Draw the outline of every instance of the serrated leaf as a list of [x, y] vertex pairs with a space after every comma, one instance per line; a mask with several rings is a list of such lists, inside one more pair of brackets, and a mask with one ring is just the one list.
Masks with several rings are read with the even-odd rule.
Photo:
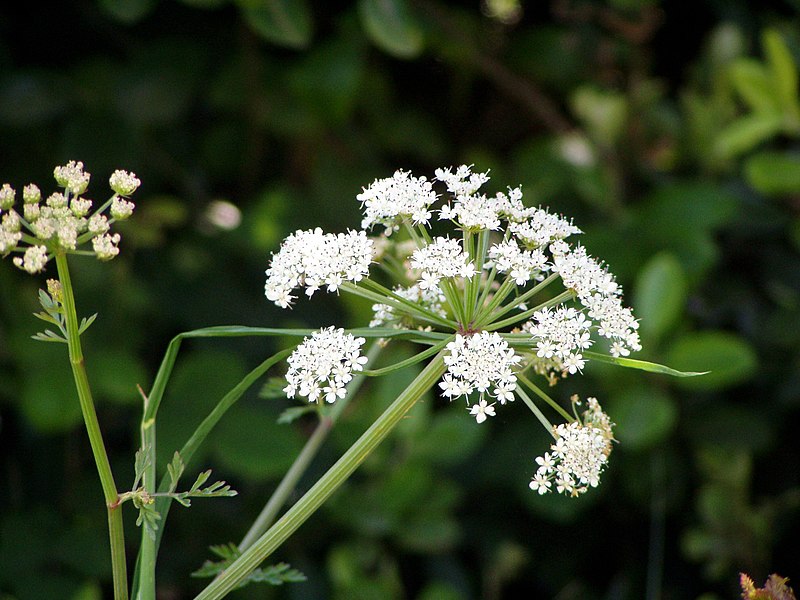
[[367, 35], [375, 45], [390, 54], [399, 58], [409, 59], [418, 56], [423, 48], [423, 37], [421, 28], [413, 17], [405, 0], [360, 0], [358, 6], [360, 19]]
[[171, 462], [167, 465], [167, 469], [170, 480], [170, 486], [169, 491], [174, 492], [185, 468], [183, 461], [179, 453], [176, 451]]
[[83, 318], [79, 326], [79, 335], [83, 334], [94, 322], [99, 314], [95, 313], [87, 318]]
[[67, 343], [67, 340], [60, 335], [48, 329], [34, 335], [32, 339], [39, 341], [52, 342]]
[[141, 448], [135, 452], [135, 478], [131, 489], [136, 490], [139, 486], [139, 484], [147, 467], [151, 464], [151, 458], [150, 453]]
[[306, 47], [310, 43], [312, 32], [312, 13], [306, 0], [239, 0], [243, 17], [253, 30], [266, 40], [279, 45], [299, 49]]
[[[305, 575], [296, 569], [291, 568], [288, 563], [279, 563], [262, 568], [256, 569], [251, 573], [235, 589], [239, 589], [250, 583], [268, 583], [272, 585], [281, 585], [285, 583], [307, 581]], [[230, 543], [223, 545], [216, 545], [209, 548], [211, 552], [223, 560], [215, 562], [206, 560], [202, 566], [190, 575], [196, 578], [210, 578], [215, 577], [221, 573], [242, 554], [235, 544]]]

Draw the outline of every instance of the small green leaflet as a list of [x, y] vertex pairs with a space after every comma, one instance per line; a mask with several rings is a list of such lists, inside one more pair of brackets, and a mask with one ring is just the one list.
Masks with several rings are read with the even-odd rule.
[[636, 369], [656, 373], [664, 374], [677, 377], [693, 377], [707, 374], [709, 372], [684, 372], [676, 370], [666, 366], [651, 362], [621, 357], [615, 357], [589, 351], [583, 353], [585, 357], [591, 359], [628, 368]]
[[[306, 576], [286, 563], [280, 563], [263, 568], [256, 569], [238, 585], [236, 589], [243, 587], [250, 583], [266, 583], [276, 586], [286, 583], [301, 582], [306, 581]], [[232, 542], [224, 545], [210, 546], [210, 551], [222, 560], [216, 562], [208, 560], [196, 571], [192, 573], [191, 577], [202, 578], [213, 578], [229, 567], [242, 553]]]

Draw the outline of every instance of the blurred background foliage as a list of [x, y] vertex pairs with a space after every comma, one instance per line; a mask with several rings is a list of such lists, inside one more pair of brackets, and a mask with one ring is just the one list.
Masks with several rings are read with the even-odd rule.
[[[430, 175], [437, 166], [471, 163], [492, 173], [494, 190], [522, 183], [526, 201], [574, 216], [590, 252], [608, 262], [642, 321], [643, 358], [712, 374], [680, 381], [592, 364], [552, 392], [566, 402], [572, 393], [597, 396], [617, 423], [619, 442], [602, 486], [578, 500], [533, 495], [526, 485], [548, 438], [520, 403], [479, 428], [459, 409], [430, 396], [339, 493], [274, 556], [306, 572], [308, 583], [236, 592], [237, 598], [446, 600], [466, 598], [665, 599], [737, 597], [740, 569], [762, 582], [773, 570], [800, 582], [800, 445], [796, 440], [800, 413], [800, 105], [797, 86], [800, 1], [628, 0], [341, 0], [80, 0], [51, 6], [19, 2], [0, 10], [0, 180], [52, 189], [52, 167], [72, 159], [83, 160], [95, 179], [89, 192], [104, 194], [102, 181], [116, 168], [132, 169], [143, 179], [135, 219], [125, 224], [122, 256], [110, 264], [73, 260], [80, 312], [101, 314], [85, 339], [87, 359], [119, 486], [132, 480], [139, 398], [134, 385], [148, 387], [169, 339], [180, 331], [213, 324], [317, 327], [334, 322], [354, 326], [368, 321], [369, 305], [320, 295], [283, 313], [262, 298], [263, 270], [283, 236], [300, 227], [340, 231], [359, 224], [359, 188], [402, 167]], [[108, 553], [101, 496], [63, 348], [32, 342], [37, 287], [43, 284], [2, 263], [0, 280], [0, 599], [107, 598]], [[235, 406], [197, 458], [240, 491], [239, 497], [173, 509], [159, 560], [159, 598], [190, 598], [203, 584], [187, 576], [208, 557], [207, 545], [239, 541], [314, 424], [277, 425], [276, 417], [288, 403], [253, 393]], [[288, 339], [187, 342], [159, 418], [162, 464], [216, 400], [247, 371]], [[302, 485], [307, 487], [355, 438], [415, 373], [402, 372], [372, 383], [337, 428]], [[394, 342], [385, 359], [407, 355], [409, 349]], [[130, 549], [136, 548], [138, 533], [129, 512]]]

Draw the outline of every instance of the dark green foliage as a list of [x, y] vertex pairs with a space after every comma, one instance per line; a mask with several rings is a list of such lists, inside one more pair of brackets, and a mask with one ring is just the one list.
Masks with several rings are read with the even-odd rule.
[[[589, 0], [522, 2], [506, 21], [491, 16], [497, 3], [460, 0], [349, 0], [345, 1], [97, 0], [42, 8], [36, 3], [15, 3], [0, 16], [0, 184], [52, 186], [52, 167], [76, 158], [102, 183], [116, 167], [136, 171], [142, 182], [133, 219], [121, 225], [121, 256], [108, 264], [78, 257], [71, 264], [79, 315], [99, 315], [81, 339], [117, 484], [133, 481], [141, 404], [169, 341], [179, 331], [220, 324], [313, 329], [331, 323], [363, 328], [369, 320], [370, 302], [320, 293], [281, 312], [262, 296], [264, 269], [283, 237], [301, 227], [340, 232], [361, 222], [356, 195], [361, 187], [402, 167], [431, 177], [434, 167], [471, 163], [493, 175], [488, 192], [522, 183], [525, 199], [573, 217], [589, 253], [605, 259], [640, 319], [645, 350], [631, 358], [685, 371], [713, 371], [706, 377], [680, 378], [589, 361], [584, 375], [547, 390], [568, 408], [570, 395], [596, 396], [618, 424], [614, 450], [600, 487], [579, 499], [533, 495], [526, 486], [548, 437], [519, 401], [479, 428], [459, 405], [432, 396], [419, 403], [339, 493], [273, 556], [299, 567], [309, 580], [289, 586], [250, 586], [238, 598], [401, 598], [720, 599], [738, 596], [740, 571], [762, 581], [773, 571], [797, 580], [800, 561], [800, 267], [800, 107], [797, 85], [800, 43], [798, 2]], [[37, 344], [40, 279], [21, 273], [5, 258], [0, 268], [0, 598], [109, 598], [104, 510], [63, 344]], [[191, 598], [205, 582], [190, 578], [209, 545], [242, 538], [318, 420], [279, 393], [283, 372], [276, 366], [260, 398], [255, 388], [234, 406], [194, 456], [189, 472], [213, 467], [240, 495], [171, 512], [159, 558], [158, 585], [162, 597]], [[298, 339], [287, 338], [185, 340], [159, 414], [156, 462], [159, 474], [212, 406], [255, 365]], [[369, 381], [341, 417], [290, 502], [310, 487], [420, 370], [415, 366]], [[219, 199], [241, 210], [241, 225], [230, 230], [214, 216]], [[410, 357], [404, 340], [392, 340], [376, 369]], [[138, 546], [135, 509], [125, 503], [129, 557]], [[58, 312], [51, 299], [42, 316], [58, 337]], [[277, 564], [260, 572], [283, 581], [293, 570]]]

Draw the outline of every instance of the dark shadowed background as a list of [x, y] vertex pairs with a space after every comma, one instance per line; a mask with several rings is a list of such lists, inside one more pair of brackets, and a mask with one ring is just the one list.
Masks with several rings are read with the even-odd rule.
[[[459, 408], [430, 396], [333, 499], [272, 557], [302, 569], [309, 581], [276, 588], [252, 586], [230, 597], [297, 599], [722, 599], [738, 597], [739, 570], [761, 581], [774, 571], [800, 582], [800, 368], [800, 114], [796, 62], [800, 57], [800, 2], [609, 0], [486, 1], [82, 0], [52, 6], [20, 2], [0, 10], [0, 182], [54, 189], [52, 169], [70, 159], [82, 160], [93, 177], [88, 196], [105, 199], [107, 178], [117, 167], [132, 170], [142, 179], [134, 219], [124, 225], [121, 257], [106, 265], [89, 259], [71, 261], [80, 315], [100, 314], [85, 339], [87, 362], [119, 487], [131, 485], [140, 400], [135, 385], [148, 388], [170, 338], [180, 331], [215, 324], [278, 326], [365, 325], [370, 305], [322, 294], [284, 312], [263, 298], [264, 268], [283, 237], [300, 227], [342, 231], [361, 222], [356, 193], [399, 167], [432, 177], [434, 168], [466, 163], [491, 172], [490, 192], [522, 184], [526, 202], [573, 216], [589, 252], [606, 260], [642, 321], [643, 357], [681, 369], [713, 371], [703, 379], [679, 380], [588, 364], [583, 378], [570, 378], [551, 392], [566, 403], [572, 393], [597, 396], [617, 424], [617, 444], [601, 486], [579, 499], [534, 495], [526, 486], [549, 439], [520, 402], [480, 428]], [[46, 277], [28, 277], [6, 260], [0, 263], [0, 598], [93, 600], [110, 594], [104, 508], [63, 346], [34, 342], [36, 293]], [[256, 389], [227, 415], [194, 463], [233, 483], [240, 496], [173, 508], [159, 559], [158, 589], [163, 600], [191, 598], [203, 585], [188, 575], [209, 557], [208, 545], [239, 541], [308, 434], [309, 423], [275, 424], [287, 401], [260, 398]], [[161, 466], [215, 402], [250, 369], [289, 340], [195, 341], [184, 346], [159, 419]], [[413, 369], [373, 382], [336, 430], [302, 485], [305, 490], [415, 375]], [[134, 510], [127, 510], [130, 557], [139, 545]]]

